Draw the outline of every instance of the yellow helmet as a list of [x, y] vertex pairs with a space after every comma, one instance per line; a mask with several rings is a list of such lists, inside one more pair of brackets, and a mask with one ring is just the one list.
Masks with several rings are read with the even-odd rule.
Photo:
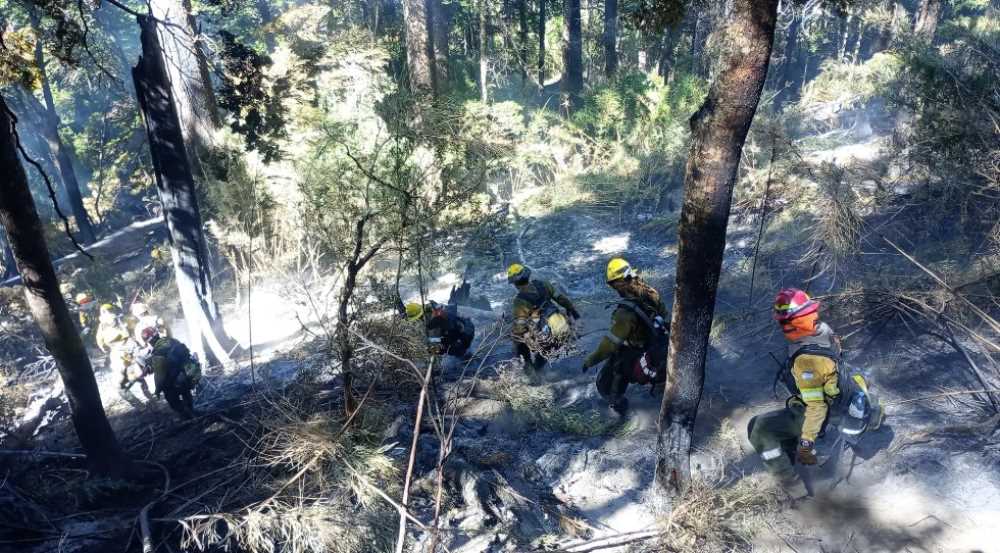
[[409, 303], [405, 305], [405, 311], [406, 319], [412, 321], [419, 319], [423, 314], [424, 309], [420, 304], [416, 303]]
[[512, 263], [507, 270], [507, 279], [509, 283], [515, 284], [525, 282], [530, 279], [531, 273], [530, 268], [518, 263]]
[[607, 265], [606, 278], [608, 283], [627, 278], [632, 277], [634, 273], [629, 263], [622, 258], [612, 258]]

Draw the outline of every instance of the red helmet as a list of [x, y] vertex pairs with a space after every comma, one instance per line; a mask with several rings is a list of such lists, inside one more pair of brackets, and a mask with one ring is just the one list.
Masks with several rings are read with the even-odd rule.
[[141, 340], [147, 344], [151, 344], [157, 338], [159, 334], [158, 330], [154, 327], [148, 327], [141, 330]]
[[813, 313], [819, 309], [819, 302], [812, 300], [806, 292], [795, 288], [787, 288], [781, 290], [775, 298], [773, 316], [776, 321], [783, 322]]

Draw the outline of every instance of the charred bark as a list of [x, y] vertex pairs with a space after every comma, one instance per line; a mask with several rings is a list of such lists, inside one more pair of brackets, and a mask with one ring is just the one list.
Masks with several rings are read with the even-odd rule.
[[418, 96], [432, 96], [437, 89], [435, 78], [435, 61], [432, 31], [432, 9], [428, 9], [432, 0], [403, 0], [406, 54], [411, 92]]
[[105, 474], [123, 474], [125, 467], [125, 458], [105, 414], [88, 355], [59, 288], [59, 284], [44, 238], [44, 231], [28, 186], [27, 178], [17, 154], [14, 123], [4, 99], [0, 98], [0, 225], [5, 229], [17, 267], [22, 277], [28, 306], [43, 335], [47, 348], [56, 360], [72, 413], [72, 422], [92, 469]]
[[181, 126], [171, 89], [158, 37], [156, 20], [140, 16], [142, 54], [132, 73], [140, 106], [145, 121], [158, 192], [170, 237], [175, 276], [182, 307], [189, 331], [189, 347], [205, 359], [206, 347], [216, 363], [230, 364], [229, 349], [234, 344], [224, 331], [221, 317], [213, 298], [208, 250], [203, 231], [201, 215], [192, 173], [185, 151]]
[[545, 43], [546, 21], [546, 0], [538, 0], [539, 4], [538, 33], [539, 49], [538, 56], [538, 84], [540, 93], [544, 92], [545, 80]]
[[581, 0], [564, 0], [564, 10], [565, 26], [564, 30], [565, 46], [563, 53], [564, 65], [564, 72], [561, 82], [561, 91], [563, 95], [564, 108], [570, 113], [578, 108], [581, 100], [580, 96], [583, 89], [582, 27], [581, 18]]
[[613, 77], [618, 68], [617, 36], [618, 0], [605, 0], [604, 21], [603, 37], [605, 58], [605, 73], [608, 78]]
[[702, 394], [704, 374], [719, 277], [724, 253], [728, 218], [743, 145], [757, 107], [767, 72], [773, 41], [778, 0], [734, 0], [732, 19], [720, 33], [728, 47], [719, 72], [704, 103], [691, 119], [692, 144], [685, 172], [685, 192], [678, 233], [678, 255], [668, 363], [668, 384], [661, 407], [658, 430], [656, 480], [659, 490], [666, 495], [685, 492], [690, 484], [690, 449], [695, 421]]
[[[73, 165], [69, 149], [59, 135], [60, 119], [55, 107], [53, 95], [47, 73], [41, 38], [36, 40], [34, 55], [40, 78], [44, 101], [45, 123], [43, 133], [48, 146], [60, 174], [61, 180], [83, 244], [89, 244], [95, 241], [96, 235], [91, 221], [83, 204], [81, 188]], [[31, 16], [32, 28], [39, 34], [39, 21], [37, 13], [32, 9]]]

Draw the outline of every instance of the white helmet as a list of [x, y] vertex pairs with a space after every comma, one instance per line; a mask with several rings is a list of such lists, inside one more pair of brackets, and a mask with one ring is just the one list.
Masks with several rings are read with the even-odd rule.
[[148, 305], [142, 302], [134, 302], [130, 307], [130, 312], [134, 317], [139, 318], [149, 314], [150, 311]]

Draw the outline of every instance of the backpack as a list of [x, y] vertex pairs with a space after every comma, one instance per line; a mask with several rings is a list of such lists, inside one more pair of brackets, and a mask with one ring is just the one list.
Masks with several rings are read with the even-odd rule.
[[842, 360], [841, 356], [830, 348], [812, 344], [801, 347], [790, 356], [785, 366], [779, 372], [778, 378], [782, 379], [784, 385], [793, 396], [799, 392], [792, 371], [796, 358], [805, 354], [825, 357], [832, 360], [836, 364], [838, 388], [841, 392], [831, 405], [831, 413], [841, 416], [840, 431], [845, 441], [852, 444], [856, 443], [867, 430], [875, 430], [880, 426], [883, 416], [882, 406], [873, 388], [873, 380], [869, 371], [855, 367], [848, 367]]
[[667, 358], [669, 343], [669, 323], [654, 309], [641, 300], [624, 300], [617, 303], [617, 305], [634, 313], [647, 329], [648, 339], [643, 352], [636, 361], [633, 367], [632, 381], [640, 384], [665, 382]]
[[543, 336], [557, 338], [561, 338], [568, 334], [570, 330], [569, 322], [556, 304], [543, 282], [535, 280], [530, 283], [535, 291], [523, 291], [518, 293], [517, 298], [530, 304], [539, 315], [537, 331]]
[[202, 375], [200, 363], [196, 356], [192, 354], [187, 346], [181, 342], [175, 339], [169, 339], [169, 345], [165, 355], [172, 371], [176, 371], [178, 376], [183, 375], [187, 382], [192, 388], [196, 386], [200, 380]]

